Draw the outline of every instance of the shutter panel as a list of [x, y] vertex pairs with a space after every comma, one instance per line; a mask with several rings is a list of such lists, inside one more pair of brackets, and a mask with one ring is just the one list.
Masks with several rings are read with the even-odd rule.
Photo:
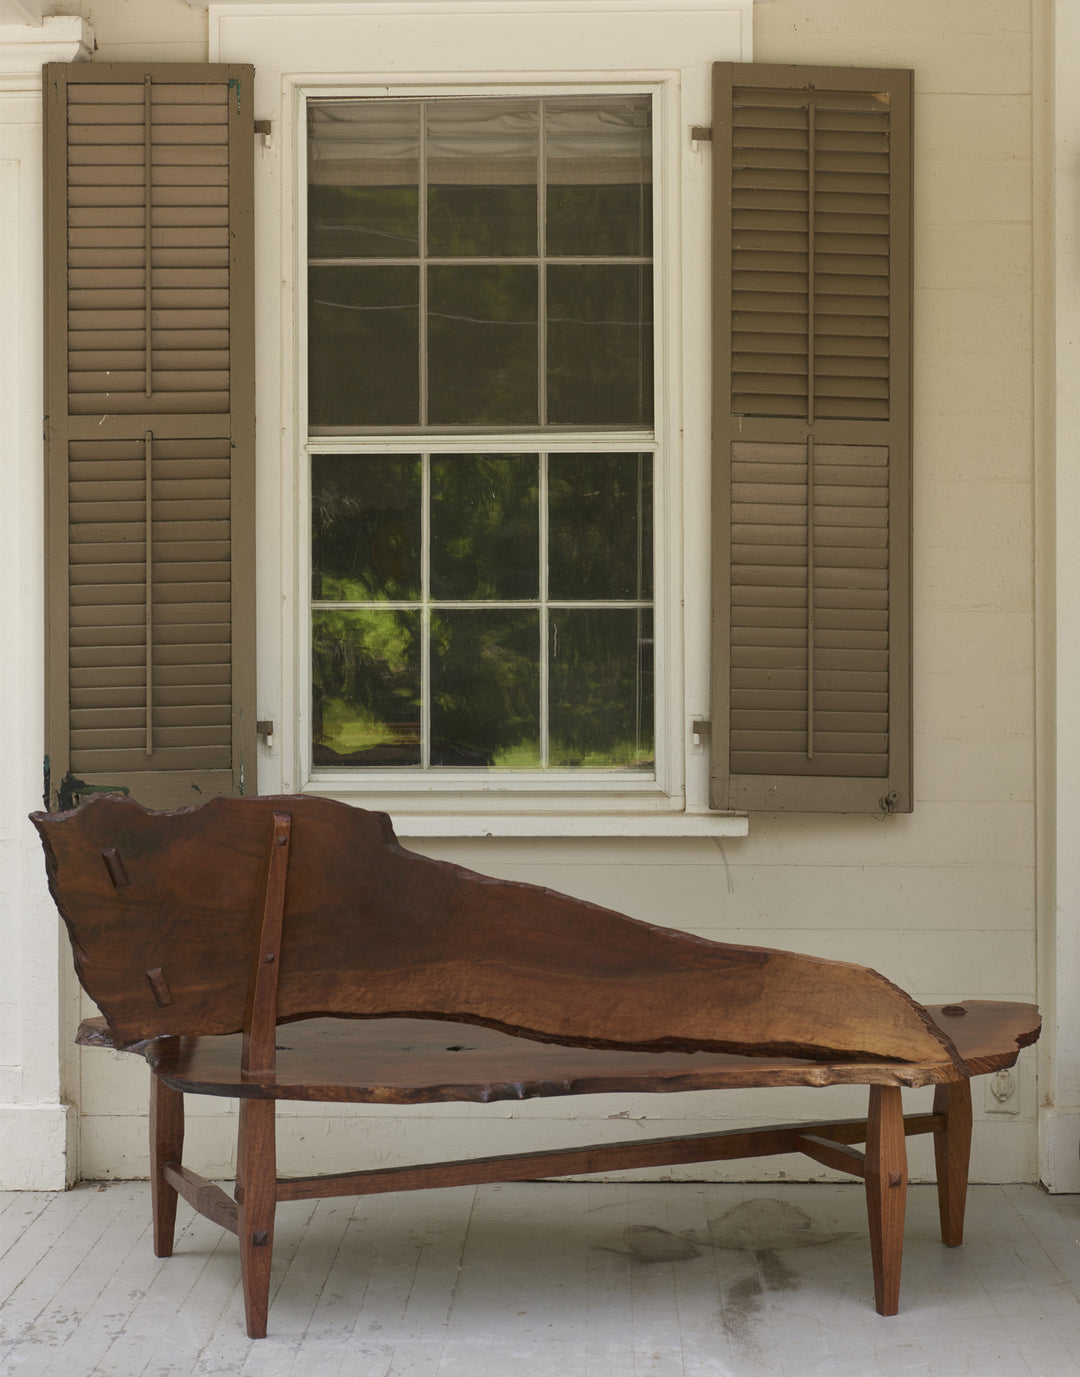
[[149, 806], [174, 807], [212, 795], [255, 792], [253, 444], [253, 69], [243, 66], [50, 64], [45, 70], [46, 188], [47, 767], [54, 801], [63, 806], [92, 789], [123, 788]]
[[910, 565], [911, 73], [902, 71], [809, 68], [723, 63], [714, 68], [714, 347], [712, 807], [825, 811], [907, 811], [911, 809]]

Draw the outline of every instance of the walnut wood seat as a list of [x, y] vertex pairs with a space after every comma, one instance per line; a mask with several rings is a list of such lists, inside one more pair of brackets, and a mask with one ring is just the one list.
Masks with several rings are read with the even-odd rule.
[[[275, 1207], [279, 1201], [798, 1152], [865, 1180], [877, 1311], [897, 1312], [907, 1174], [905, 1135], [933, 1132], [944, 1243], [962, 1240], [971, 1122], [970, 1077], [1009, 1066], [1040, 1031], [1034, 1006], [980, 1001], [926, 1009], [872, 970], [768, 949], [717, 943], [635, 920], [539, 887], [494, 880], [401, 849], [386, 817], [307, 797], [214, 800], [198, 809], [155, 814], [128, 800], [99, 796], [71, 813], [31, 815], [44, 843], [51, 890], [69, 929], [79, 978], [104, 1015], [83, 1023], [79, 1041], [143, 1053], [151, 1066], [151, 1159], [156, 1253], [171, 1254], [177, 1194], [239, 1236], [248, 1334], [265, 1335]], [[794, 1125], [292, 1179], [277, 1177], [273, 1116], [277, 1099], [409, 1104], [451, 1100], [487, 1101], [558, 1095], [842, 1083], [870, 1086], [866, 1120]], [[236, 1097], [240, 1102], [236, 1200], [182, 1165], [183, 1098], [188, 1092]], [[901, 1086], [936, 1085], [933, 1112], [903, 1118]]]

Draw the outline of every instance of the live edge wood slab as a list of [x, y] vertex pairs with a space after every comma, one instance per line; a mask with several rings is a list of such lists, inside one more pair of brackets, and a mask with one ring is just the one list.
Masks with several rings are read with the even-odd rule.
[[[31, 815], [43, 841], [51, 891], [69, 931], [79, 978], [103, 1015], [83, 1022], [78, 1041], [143, 1053], [151, 1067], [151, 1162], [155, 1252], [171, 1254], [177, 1195], [239, 1237], [248, 1334], [265, 1335], [275, 1210], [278, 1201], [575, 1174], [796, 1152], [865, 1180], [877, 1310], [887, 1316], [898, 1309], [907, 1174], [905, 1136], [933, 1133], [943, 1242], [961, 1243], [971, 1130], [970, 1077], [1007, 1067], [1039, 1035], [1039, 1012], [1031, 1005], [975, 1001], [926, 1009], [880, 975], [863, 967], [763, 948], [723, 944], [652, 925], [540, 887], [496, 880], [408, 852], [397, 843], [388, 817], [303, 796], [212, 801], [199, 808], [156, 814], [129, 800], [99, 795], [71, 813]], [[395, 1104], [844, 1083], [870, 1086], [866, 1120], [802, 1124], [299, 1178], [277, 1176], [273, 1116], [278, 1099]], [[236, 1198], [182, 1165], [186, 1093], [236, 1097], [240, 1103]], [[903, 1116], [901, 1086], [936, 1085], [932, 1113]]]

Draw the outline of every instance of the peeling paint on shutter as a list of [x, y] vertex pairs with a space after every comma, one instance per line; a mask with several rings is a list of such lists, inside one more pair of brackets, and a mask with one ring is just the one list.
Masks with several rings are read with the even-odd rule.
[[47, 752], [57, 797], [117, 785], [151, 806], [170, 807], [255, 788], [253, 486], [252, 68], [236, 66], [48, 65], [45, 72], [46, 168], [46, 390], [48, 627], [47, 648]]
[[820, 811], [910, 811], [910, 567], [911, 73], [717, 64], [714, 89], [714, 501], [712, 807]]

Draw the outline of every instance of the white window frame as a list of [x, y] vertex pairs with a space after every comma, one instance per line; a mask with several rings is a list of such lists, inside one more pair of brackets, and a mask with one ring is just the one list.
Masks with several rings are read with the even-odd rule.
[[[678, 616], [662, 538], [666, 519], [665, 443], [674, 440], [662, 369], [665, 350], [671, 348], [662, 291], [654, 291], [653, 353], [655, 406], [653, 426], [632, 430], [498, 430], [481, 439], [457, 429], [343, 436], [310, 436], [306, 386], [301, 393], [298, 510], [302, 523], [298, 570], [301, 584], [297, 597], [310, 596], [310, 459], [315, 454], [481, 453], [488, 438], [493, 452], [522, 454], [600, 452], [649, 453], [653, 460], [654, 667], [676, 662], [668, 652], [667, 637]], [[308, 688], [298, 705], [302, 778], [308, 791], [337, 797], [353, 791], [411, 798], [421, 789], [425, 794], [518, 796], [541, 808], [545, 797], [557, 793], [564, 808], [566, 794], [667, 800], [682, 787], [676, 760], [682, 747], [661, 724], [670, 724], [669, 694], [676, 688], [669, 675], [657, 676], [654, 671], [655, 767], [651, 771], [474, 769], [441, 767], [421, 773], [413, 768], [321, 768], [312, 764], [311, 694]], [[653, 100], [652, 199], [653, 283], [664, 281], [665, 194], [658, 147], [662, 133], [661, 88], [656, 84], [616, 83], [609, 79], [604, 85], [456, 86], [446, 88], [352, 85], [346, 90], [300, 89], [296, 147], [304, 147], [307, 101], [332, 97], [437, 99], [441, 96], [505, 96], [650, 95]], [[295, 229], [299, 262], [307, 263], [306, 183], [299, 187]], [[308, 321], [307, 274], [297, 271], [296, 284], [298, 321]], [[311, 666], [311, 620], [309, 615], [300, 638], [300, 663]], [[300, 378], [307, 378], [307, 329], [302, 327], [297, 343]]]
[[[710, 124], [711, 64], [716, 59], [750, 60], [750, 0], [588, 0], [435, 0], [264, 3], [210, 4], [210, 60], [254, 62], [256, 70], [256, 117], [272, 123], [256, 167], [257, 459], [259, 717], [275, 721], [274, 737], [260, 749], [259, 792], [312, 792], [391, 811], [400, 835], [742, 835], [746, 818], [708, 810], [708, 742], [691, 725], [709, 714], [709, 341], [708, 280], [710, 171], [708, 145], [691, 142], [690, 127]], [[295, 343], [306, 336], [305, 241], [301, 230], [306, 184], [305, 101], [323, 96], [576, 93], [649, 91], [654, 101], [655, 350], [658, 406], [649, 440], [636, 447], [658, 453], [655, 479], [656, 773], [641, 779], [624, 772], [385, 771], [312, 771], [310, 761], [309, 452], [334, 447], [309, 438], [302, 408], [306, 364]], [[527, 435], [532, 450], [583, 449], [587, 437]], [[402, 450], [454, 449], [450, 438], [399, 436]], [[536, 70], [521, 70], [522, 55], [535, 57]], [[410, 70], [401, 70], [399, 54], [408, 53]], [[641, 437], [623, 432], [619, 444]]]

